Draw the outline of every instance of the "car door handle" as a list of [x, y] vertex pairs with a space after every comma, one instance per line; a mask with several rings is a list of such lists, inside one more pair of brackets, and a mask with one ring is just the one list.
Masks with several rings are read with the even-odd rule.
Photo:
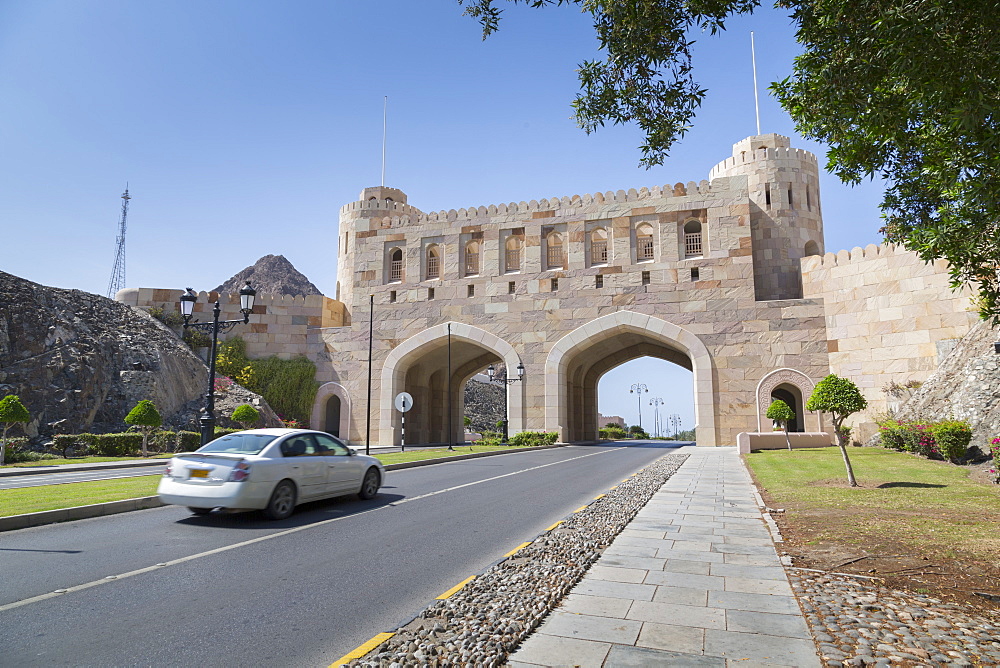
[[334, 464], [328, 464], [328, 467], [330, 468], [334, 468], [337, 466]]

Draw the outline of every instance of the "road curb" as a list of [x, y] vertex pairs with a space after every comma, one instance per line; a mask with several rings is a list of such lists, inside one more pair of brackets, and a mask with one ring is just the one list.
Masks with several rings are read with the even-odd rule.
[[[74, 520], [83, 519], [164, 506], [157, 496], [151, 496], [97, 504], [5, 517], [0, 517], [0, 532]], [[389, 465], [384, 468], [390, 471], [425, 466], [453, 461], [458, 461], [518, 452], [544, 450], [565, 446], [566, 444], [508, 449], [493, 452], [471, 453], [449, 457], [429, 459]], [[121, 468], [121, 466], [111, 466], [106, 468]]]
[[90, 518], [132, 511], [158, 507], [164, 505], [157, 496], [151, 496], [54, 510], [4, 517], [0, 518], [0, 531], [14, 530], [53, 523]]
[[166, 464], [169, 460], [163, 459], [155, 461], [131, 460], [127, 462], [115, 462], [80, 465], [65, 465], [68, 467], [55, 470], [38, 470], [45, 467], [27, 467], [15, 470], [14, 469], [0, 470], [0, 477], [6, 477], [75, 472], [83, 472], [99, 470], [106, 470], [124, 468], [131, 468], [162, 465]]

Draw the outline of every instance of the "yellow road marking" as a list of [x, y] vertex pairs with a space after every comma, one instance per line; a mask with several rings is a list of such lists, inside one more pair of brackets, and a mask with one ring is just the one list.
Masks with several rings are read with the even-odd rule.
[[452, 588], [437, 597], [436, 596], [436, 600], [444, 600], [450, 597], [465, 586], [469, 582], [473, 580], [476, 576], [474, 575], [467, 578]]
[[395, 635], [394, 631], [379, 634], [342, 657], [330, 665], [330, 668], [337, 668], [354, 660], [362, 657], [387, 640]]
[[605, 494], [601, 494], [596, 497], [594, 497], [594, 500], [598, 500], [606, 496]]
[[564, 522], [561, 520], [555, 523], [546, 529], [546, 531], [550, 531], [554, 529]]
[[530, 542], [525, 542], [515, 548], [502, 556], [506, 558], [511, 556], [525, 547], [531, 544]]
[[572, 512], [576, 513], [580, 512], [586, 509], [587, 509], [588, 505], [584, 505]]

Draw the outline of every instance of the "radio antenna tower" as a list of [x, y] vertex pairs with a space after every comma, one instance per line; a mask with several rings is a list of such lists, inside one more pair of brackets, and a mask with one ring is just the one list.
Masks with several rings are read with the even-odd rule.
[[123, 201], [119, 229], [119, 234], [116, 241], [116, 257], [112, 274], [108, 286], [107, 298], [114, 298], [117, 292], [125, 288], [125, 239], [127, 224], [128, 203], [131, 198], [128, 191], [128, 183], [124, 192], [121, 196]]

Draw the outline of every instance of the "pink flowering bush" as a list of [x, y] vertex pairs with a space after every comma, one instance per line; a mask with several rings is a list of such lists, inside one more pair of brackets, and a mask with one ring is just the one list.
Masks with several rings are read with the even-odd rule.
[[228, 392], [232, 387], [234, 383], [232, 379], [226, 376], [217, 376], [214, 381], [214, 392], [222, 394]]
[[944, 459], [955, 463], [964, 456], [972, 435], [971, 427], [964, 421], [947, 420], [933, 423], [905, 422], [889, 419], [879, 423], [880, 444], [885, 448], [917, 454], [932, 459]]
[[1000, 438], [994, 438], [991, 443], [990, 450], [993, 460], [993, 467], [990, 471], [994, 476], [994, 484], [1000, 484]]

